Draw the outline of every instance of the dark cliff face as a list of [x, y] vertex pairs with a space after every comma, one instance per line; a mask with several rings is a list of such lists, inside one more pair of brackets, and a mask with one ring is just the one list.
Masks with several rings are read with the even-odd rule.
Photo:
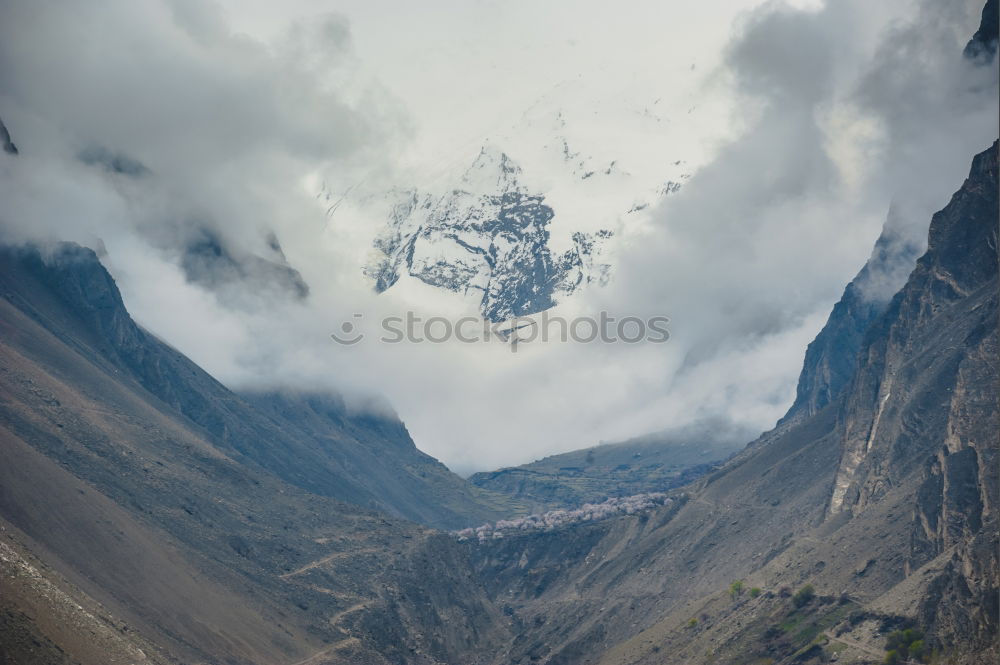
[[998, 37], [1000, 30], [998, 26], [1000, 22], [1000, 13], [998, 9], [1000, 2], [996, 0], [988, 0], [983, 10], [979, 28], [965, 48], [964, 55], [969, 58], [985, 64], [990, 62], [997, 53]]
[[862, 294], [856, 284], [861, 275], [846, 288], [841, 299], [835, 306], [822, 330], [808, 346], [797, 386], [795, 401], [778, 425], [813, 415], [840, 396], [853, 377], [856, 364], [855, 360], [865, 332], [871, 323], [884, 309], [887, 303], [869, 299]]
[[[351, 414], [337, 405], [337, 396], [280, 394], [238, 396], [173, 349], [136, 325], [127, 312], [115, 283], [92, 251], [72, 244], [60, 244], [44, 255], [33, 249], [4, 249], [1, 256], [10, 300], [49, 329], [75, 343], [80, 350], [98, 349], [100, 361], [117, 371], [123, 371], [145, 389], [201, 427], [228, 451], [310, 492], [383, 510], [436, 526], [456, 528], [505, 515], [489, 504], [481, 492], [447, 470], [443, 465], [417, 449], [402, 424], [391, 418]], [[54, 318], [50, 312], [71, 313], [72, 318]], [[508, 501], [504, 508], [517, 511]], [[38, 299], [38, 286], [45, 290]]]
[[[904, 283], [907, 274], [892, 274], [905, 265], [907, 273], [922, 251], [922, 247], [893, 230], [893, 213], [891, 209], [884, 228], [876, 243], [872, 256], [855, 278], [846, 288], [841, 299], [835, 306], [824, 327], [807, 349], [793, 405], [778, 424], [783, 425], [815, 413], [843, 393], [853, 379], [856, 356], [862, 348], [864, 335], [868, 328], [887, 308], [891, 297]], [[989, 0], [984, 7], [980, 27], [964, 49], [964, 56], [982, 65], [989, 65], [996, 57], [998, 34], [998, 0]], [[865, 284], [873, 281], [894, 284], [890, 290], [866, 288]]]
[[150, 174], [150, 170], [144, 164], [124, 153], [111, 150], [101, 146], [94, 145], [81, 150], [76, 157], [85, 164], [103, 169], [106, 173], [133, 178], [139, 178]]
[[18, 155], [18, 150], [11, 138], [9, 131], [1, 119], [0, 120], [0, 144], [2, 144], [4, 152], [13, 155]]
[[895, 219], [891, 210], [882, 232], [877, 240], [871, 256], [856, 277], [847, 285], [841, 298], [835, 305], [822, 330], [808, 346], [797, 386], [796, 399], [778, 425], [783, 425], [814, 414], [838, 398], [849, 385], [854, 376], [857, 355], [862, 346], [865, 333], [873, 321], [885, 311], [892, 295], [904, 282], [922, 248], [894, 227]]
[[987, 645], [996, 636], [998, 612], [997, 596], [1000, 585], [996, 565], [998, 520], [996, 513], [1000, 375], [1000, 345], [997, 338], [998, 292], [997, 144], [975, 158], [968, 178], [946, 207], [932, 218], [927, 252], [921, 257], [909, 281], [870, 331], [860, 355], [862, 361], [841, 415], [843, 450], [830, 511], [863, 512], [898, 486], [916, 485], [911, 542], [907, 549], [906, 570], [914, 571], [943, 555], [951, 560], [934, 579], [921, 606], [921, 617], [941, 641]]
[[[871, 326], [859, 355], [859, 367], [840, 419], [845, 435], [843, 459], [831, 510], [862, 507], [893, 484], [894, 478], [908, 474], [943, 443], [952, 453], [969, 446], [981, 448], [991, 442], [986, 432], [995, 423], [982, 417], [962, 417], [954, 403], [949, 410], [935, 409], [940, 418], [929, 420], [927, 407], [941, 399], [946, 404], [962, 399], [961, 409], [974, 411], [980, 416], [991, 413], [996, 366], [988, 360], [996, 342], [997, 258], [997, 161], [995, 145], [974, 159], [969, 177], [948, 205], [932, 217], [927, 252], [922, 256], [905, 287], [894, 298], [885, 313]], [[906, 423], [920, 414], [921, 430], [914, 434]], [[962, 427], [987, 428], [963, 434]], [[917, 448], [917, 443], [935, 448]]]
[[249, 295], [272, 294], [281, 299], [304, 300], [309, 294], [309, 287], [297, 269], [289, 265], [276, 238], [272, 235], [268, 240], [273, 256], [268, 258], [246, 253], [238, 254], [229, 249], [219, 235], [205, 228], [195, 230], [181, 251], [180, 265], [188, 281], [198, 284], [213, 292], [227, 304], [237, 305]]

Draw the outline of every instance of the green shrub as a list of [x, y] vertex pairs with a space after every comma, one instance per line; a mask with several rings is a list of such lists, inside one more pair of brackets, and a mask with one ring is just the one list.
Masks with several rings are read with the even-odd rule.
[[893, 654], [898, 660], [891, 662], [900, 662], [912, 659], [921, 660], [924, 656], [923, 632], [917, 628], [909, 628], [904, 630], [896, 630], [889, 634], [886, 640], [885, 648], [887, 652], [886, 662], [889, 662], [889, 654]]
[[762, 590], [758, 587], [752, 587], [749, 592], [749, 594], [751, 598], [755, 598], [759, 596], [762, 592]]
[[810, 583], [804, 586], [792, 596], [792, 601], [795, 607], [801, 608], [810, 602], [816, 596], [814, 588]]
[[744, 584], [741, 580], [736, 580], [731, 583], [729, 587], [729, 591], [731, 596], [734, 600], [738, 597], [742, 595]]
[[688, 628], [692, 628], [698, 625], [698, 618], [692, 617], [687, 623]]

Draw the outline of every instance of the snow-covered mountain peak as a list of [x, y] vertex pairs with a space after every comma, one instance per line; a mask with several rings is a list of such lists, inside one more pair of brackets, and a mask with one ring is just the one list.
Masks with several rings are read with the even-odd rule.
[[384, 231], [374, 240], [377, 256], [364, 268], [380, 293], [394, 286], [400, 279], [413, 278], [474, 300], [481, 316], [496, 322], [542, 311], [587, 283], [606, 281], [611, 267], [600, 260], [601, 244], [613, 234], [606, 229], [596, 234], [573, 233], [567, 250], [555, 253], [550, 246], [549, 226], [555, 214], [541, 193], [533, 193], [521, 182], [522, 168], [503, 151], [486, 145], [454, 187], [441, 194], [421, 193], [415, 190], [394, 193]]
[[461, 177], [461, 189], [470, 193], [483, 195], [500, 194], [519, 190], [521, 186], [522, 169], [507, 154], [493, 146], [487, 144], [482, 147], [478, 156]]
[[405, 152], [388, 187], [382, 189], [369, 181], [338, 194], [322, 192], [332, 227], [377, 230], [363, 244], [373, 250], [360, 260], [379, 294], [389, 289], [417, 308], [426, 304], [427, 285], [457, 294], [487, 319], [498, 320], [545, 310], [584, 288], [610, 280], [615, 249], [628, 242], [627, 236], [644, 228], [653, 209], [677, 191], [695, 166], [682, 159], [693, 145], [687, 119], [690, 105], [672, 104], [647, 90], [623, 90], [623, 94], [596, 98], [588, 87], [567, 82], [538, 97], [530, 106], [471, 141], [458, 141]]

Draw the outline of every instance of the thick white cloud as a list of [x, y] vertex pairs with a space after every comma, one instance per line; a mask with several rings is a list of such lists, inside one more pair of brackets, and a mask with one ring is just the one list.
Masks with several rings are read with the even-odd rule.
[[[803, 353], [845, 284], [865, 260], [892, 201], [900, 234], [920, 238], [930, 217], [960, 183], [972, 155], [995, 138], [996, 69], [970, 67], [960, 50], [978, 24], [978, 3], [888, 2], [728, 3], [718, 6], [631, 3], [624, 9], [597, 2], [506, 3], [466, 2], [395, 3], [393, 11], [362, 2], [227, 3], [106, 1], [100, 5], [66, 2], [3, 3], [0, 14], [0, 112], [22, 154], [0, 159], [3, 240], [65, 238], [103, 247], [134, 316], [230, 385], [300, 385], [387, 396], [410, 427], [419, 446], [461, 470], [485, 468], [721, 416], [749, 429], [767, 428], [788, 406]], [[642, 225], [625, 229], [619, 239], [616, 277], [610, 285], [560, 305], [559, 314], [670, 315], [672, 339], [665, 345], [524, 344], [516, 355], [503, 345], [334, 345], [327, 336], [358, 312], [369, 326], [420, 301], [423, 313], [461, 316], [463, 304], [431, 290], [375, 296], [361, 274], [373, 228], [328, 223], [314, 197], [319, 179], [406, 186], [414, 170], [475, 152], [482, 139], [518, 122], [529, 104], [568, 81], [599, 96], [662, 95], [673, 109], [697, 108], [679, 121], [678, 149], [701, 168]], [[232, 252], [272, 257], [271, 232], [312, 289], [304, 303], [256, 292], [224, 300], [185, 279], [180, 250], [200, 228], [216, 233]], [[96, 148], [137, 161], [149, 170], [137, 176], [111, 172], [77, 158]], [[595, 143], [613, 144], [623, 128], [597, 122], [587, 127]], [[641, 162], [655, 169], [658, 153]]]

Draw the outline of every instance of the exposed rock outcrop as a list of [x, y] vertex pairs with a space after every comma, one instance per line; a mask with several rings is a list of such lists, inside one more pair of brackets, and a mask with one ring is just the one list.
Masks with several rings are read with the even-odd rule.
[[835, 305], [822, 330], [808, 346], [797, 386], [796, 399], [780, 423], [785, 424], [813, 415], [840, 396], [853, 379], [856, 366], [856, 357], [861, 348], [865, 333], [873, 321], [885, 311], [893, 294], [902, 286], [922, 248], [900, 228], [893, 211], [891, 210], [870, 258], [855, 278], [848, 284], [841, 298]]
[[13, 142], [10, 133], [1, 118], [0, 120], [0, 143], [2, 146], [5, 153], [13, 155], [17, 155], [19, 151]]
[[403, 193], [391, 211], [387, 228], [374, 243], [380, 257], [365, 269], [380, 293], [394, 286], [405, 273], [427, 284], [477, 299], [482, 317], [495, 322], [548, 310], [560, 298], [591, 282], [604, 283], [611, 268], [600, 260], [601, 243], [611, 235], [610, 230], [591, 234], [573, 233], [571, 248], [559, 254], [549, 250], [549, 224], [555, 214], [542, 195], [531, 193], [521, 182], [521, 169], [507, 154], [485, 147], [452, 191], [437, 197], [412, 191]]

